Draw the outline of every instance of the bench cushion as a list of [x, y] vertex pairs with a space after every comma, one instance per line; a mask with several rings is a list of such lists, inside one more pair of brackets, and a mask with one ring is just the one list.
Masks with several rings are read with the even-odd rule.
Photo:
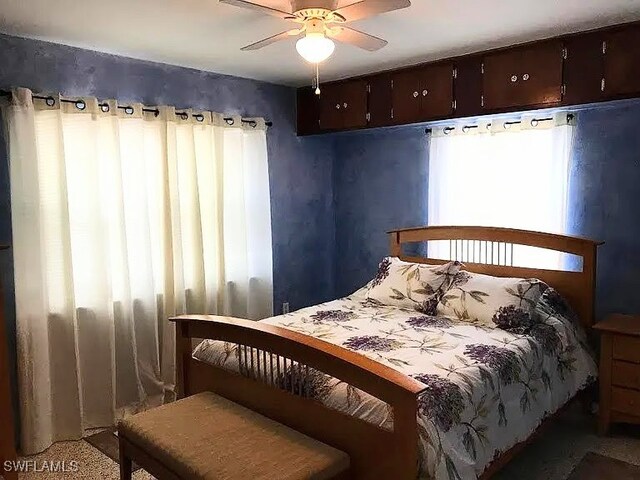
[[304, 435], [294, 430], [213, 393], [202, 393], [135, 415], [119, 423], [119, 434], [163, 464], [182, 478], [197, 479], [288, 479], [329, 479], [347, 470], [350, 462], [347, 454]]

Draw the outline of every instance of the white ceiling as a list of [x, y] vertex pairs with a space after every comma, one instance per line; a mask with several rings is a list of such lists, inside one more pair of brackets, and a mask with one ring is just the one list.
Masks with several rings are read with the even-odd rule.
[[[300, 85], [309, 82], [312, 75], [311, 68], [295, 53], [295, 40], [291, 39], [253, 52], [241, 52], [240, 47], [289, 28], [290, 23], [275, 17], [258, 14], [210, 0], [0, 0], [0, 31], [8, 34], [44, 40], [142, 59], [291, 85]], [[348, 45], [338, 44], [335, 54], [321, 67], [321, 80], [335, 79], [460, 54], [592, 28], [640, 19], [640, 0], [414, 0], [411, 8], [352, 23], [354, 27], [389, 40], [389, 45], [378, 52], [370, 53]], [[268, 0], [275, 6], [287, 0]]]

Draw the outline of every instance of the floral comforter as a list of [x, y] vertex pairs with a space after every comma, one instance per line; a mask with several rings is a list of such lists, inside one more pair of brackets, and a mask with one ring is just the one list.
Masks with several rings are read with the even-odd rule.
[[[541, 298], [535, 310], [539, 327], [526, 333], [515, 333], [496, 328], [489, 328], [450, 318], [424, 315], [413, 310], [381, 305], [357, 292], [352, 296], [263, 321], [310, 335], [361, 353], [417, 379], [426, 386], [419, 399], [418, 420], [421, 457], [421, 477], [439, 479], [473, 479], [480, 475], [491, 461], [517, 443], [526, 439], [544, 418], [556, 411], [596, 376], [596, 367], [585, 341], [584, 333], [555, 291], [549, 289]], [[301, 391], [328, 406], [388, 428], [393, 422], [389, 407], [383, 402], [333, 378], [317, 372], [312, 372], [297, 380], [287, 374], [277, 377], [281, 387], [291, 390], [291, 377], [300, 382]], [[240, 372], [239, 352], [230, 344], [208, 340], [201, 343], [194, 352], [194, 358]]]

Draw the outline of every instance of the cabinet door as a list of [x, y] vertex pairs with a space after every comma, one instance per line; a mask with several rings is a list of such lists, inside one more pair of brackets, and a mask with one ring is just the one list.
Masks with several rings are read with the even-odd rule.
[[421, 112], [421, 119], [426, 120], [441, 117], [445, 117], [451, 115], [453, 108], [453, 63], [444, 63], [428, 66], [422, 69], [420, 73], [421, 80], [420, 84]]
[[297, 89], [297, 135], [307, 135], [319, 132], [319, 98], [315, 93], [314, 89], [310, 87], [306, 87]]
[[519, 97], [520, 105], [526, 106], [559, 103], [562, 99], [562, 84], [563, 60], [562, 43], [558, 41], [550, 41], [522, 49], [520, 76], [521, 91]]
[[340, 96], [342, 116], [342, 128], [348, 129], [362, 127], [366, 126], [367, 122], [366, 118], [367, 110], [367, 80], [355, 80], [343, 83], [340, 87]]
[[386, 126], [391, 124], [392, 97], [391, 80], [391, 74], [387, 73], [379, 75], [369, 78], [369, 89], [368, 110], [370, 115], [369, 126], [374, 127]]
[[398, 124], [404, 124], [413, 123], [421, 120], [421, 78], [419, 70], [409, 70], [392, 74], [393, 88], [392, 96], [393, 110], [393, 123]]
[[484, 62], [484, 75], [483, 84], [485, 109], [500, 109], [512, 107], [521, 107], [557, 103], [561, 101], [562, 76], [563, 59], [562, 54], [562, 44], [558, 39], [525, 47], [511, 49], [486, 56]]
[[455, 84], [456, 116], [462, 117], [482, 114], [482, 57], [467, 57], [457, 61], [456, 65], [457, 73]]
[[520, 75], [519, 71], [521, 55], [519, 50], [513, 49], [488, 55], [484, 59], [483, 89], [484, 101], [484, 108], [490, 110], [510, 107], [519, 105], [519, 85]]
[[320, 128], [323, 130], [332, 130], [342, 128], [342, 103], [340, 97], [340, 84], [327, 84], [321, 86], [321, 93], [319, 102], [320, 108]]
[[564, 78], [565, 92], [563, 96], [563, 103], [567, 105], [594, 102], [602, 99], [601, 83], [603, 76], [603, 54], [602, 50], [603, 36], [600, 32], [574, 36], [566, 39], [564, 44], [566, 51], [566, 57], [564, 61]]
[[612, 96], [628, 95], [640, 92], [640, 26], [634, 26], [618, 31], [612, 32], [605, 35], [606, 49], [604, 64], [605, 95]]

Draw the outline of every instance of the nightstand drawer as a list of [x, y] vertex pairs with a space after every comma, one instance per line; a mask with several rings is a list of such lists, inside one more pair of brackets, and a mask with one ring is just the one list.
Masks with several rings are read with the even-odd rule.
[[617, 386], [637, 389], [640, 390], [640, 364], [635, 364], [618, 361], [614, 361], [612, 368], [612, 384]]
[[640, 416], [640, 391], [631, 390], [617, 387], [612, 387], [611, 404], [611, 409], [614, 411], [634, 416]]
[[640, 363], [640, 338], [628, 336], [616, 335], [613, 338], [613, 359], [623, 360], [631, 362]]

